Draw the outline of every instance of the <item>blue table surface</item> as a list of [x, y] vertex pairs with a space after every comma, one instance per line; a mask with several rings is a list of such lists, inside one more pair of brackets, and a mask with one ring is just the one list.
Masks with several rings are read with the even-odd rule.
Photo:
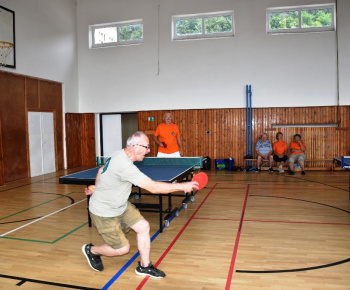
[[[153, 180], [157, 181], [161, 181], [170, 182], [174, 180], [181, 175], [187, 171], [191, 170], [193, 166], [183, 165], [164, 165], [158, 166], [136, 165], [140, 170], [142, 172]], [[87, 180], [95, 179], [98, 171], [99, 167], [79, 172], [62, 177], [60, 179], [78, 179], [82, 181]]]

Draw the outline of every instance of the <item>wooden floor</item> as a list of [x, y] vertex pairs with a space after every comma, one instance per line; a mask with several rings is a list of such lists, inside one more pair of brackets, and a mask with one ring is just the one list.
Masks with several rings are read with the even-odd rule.
[[[131, 246], [131, 252], [125, 256], [111, 258], [103, 257], [104, 272], [96, 272], [91, 269], [81, 251], [82, 244], [89, 243], [100, 244], [102, 241], [95, 228], [87, 226], [86, 203], [83, 186], [58, 184], [58, 177], [71, 172], [65, 171], [0, 186], [0, 245], [1, 249], [0, 268], [0, 289], [7, 289], [142, 289], [350, 289], [350, 227], [349, 172], [339, 171], [333, 172], [307, 171], [306, 176], [261, 172], [236, 172], [207, 170], [209, 177], [208, 186], [196, 194], [195, 201], [188, 204], [160, 235], [158, 231], [158, 215], [154, 213], [144, 213], [145, 218], [150, 221], [152, 242], [151, 260], [168, 275], [163, 279], [149, 279], [136, 275], [134, 271], [139, 259], [133, 231], [128, 234]], [[175, 198], [174, 204], [181, 206], [181, 198]], [[141, 197], [149, 200], [154, 197]]]

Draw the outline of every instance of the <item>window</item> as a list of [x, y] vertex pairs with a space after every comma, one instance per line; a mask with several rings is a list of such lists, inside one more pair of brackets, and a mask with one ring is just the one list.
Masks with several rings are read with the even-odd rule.
[[142, 20], [136, 20], [132, 21], [108, 24], [90, 25], [90, 48], [94, 48], [114, 46], [123, 45], [128, 45], [142, 43], [143, 39], [143, 24]]
[[293, 33], [312, 32], [335, 31], [335, 4], [326, 4], [324, 5], [319, 5], [303, 6], [293, 7], [271, 8], [267, 8], [267, 33], [273, 34], [276, 33]]
[[172, 28], [173, 40], [198, 39], [209, 38], [230, 37], [234, 37], [234, 24], [233, 11], [227, 11], [221, 12], [210, 13], [191, 15], [181, 15], [172, 17]]

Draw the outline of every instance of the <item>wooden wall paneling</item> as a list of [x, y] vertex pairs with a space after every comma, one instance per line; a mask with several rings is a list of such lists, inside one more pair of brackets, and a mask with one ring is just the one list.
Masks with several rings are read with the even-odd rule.
[[67, 168], [69, 169], [82, 166], [81, 138], [80, 129], [81, 128], [80, 123], [80, 115], [72, 113], [66, 113], [65, 117], [66, 129], [66, 140]]
[[[281, 131], [284, 135], [284, 139], [289, 145], [296, 133], [301, 135], [307, 146], [307, 159], [331, 159], [342, 154], [349, 154], [349, 106], [339, 108], [342, 121], [339, 128], [309, 128], [301, 127], [279, 128], [272, 128], [272, 124], [315, 124], [334, 123], [337, 119], [337, 107], [287, 108], [252, 108], [252, 117], [253, 153], [255, 157], [255, 145], [262, 133], [266, 132], [271, 142], [275, 141], [276, 132]], [[246, 155], [246, 109], [235, 109], [180, 110], [171, 112], [174, 117], [174, 121], [179, 127], [182, 137], [186, 156], [210, 156], [214, 164], [214, 159], [234, 157], [236, 166], [245, 166], [244, 156]], [[148, 112], [139, 112], [139, 131], [155, 130], [158, 124], [162, 122], [162, 118], [165, 111], [152, 111]], [[309, 167], [328, 169], [330, 161], [315, 161], [309, 163]], [[156, 156], [156, 147], [153, 142], [150, 156]], [[148, 116], [155, 116], [155, 122], [146, 121]], [[211, 134], [204, 134], [208, 129]]]
[[44, 111], [47, 110], [55, 112], [55, 133], [56, 155], [56, 166], [58, 170], [64, 169], [64, 159], [63, 122], [63, 113], [62, 90], [62, 84], [55, 82], [43, 80], [39, 80], [39, 109]]
[[4, 183], [4, 173], [3, 156], [2, 139], [1, 128], [1, 117], [0, 120], [0, 185], [3, 185]]
[[339, 141], [340, 149], [339, 147], [340, 152], [345, 152], [346, 157], [347, 156], [350, 156], [350, 128], [349, 130], [350, 124], [350, 106], [345, 106], [347, 107], [341, 107], [340, 113], [341, 115], [341, 121], [342, 127], [339, 129], [348, 134], [342, 134], [343, 138]]
[[88, 113], [86, 114], [81, 114], [80, 117], [81, 128], [80, 129], [80, 138], [82, 157], [82, 165], [85, 166], [92, 166], [96, 165], [96, 148], [95, 143], [96, 145], [95, 136], [95, 121], [94, 117], [95, 117], [93, 113]]
[[66, 132], [67, 154], [67, 169], [83, 166], [90, 166], [92, 167], [96, 165], [95, 134], [95, 125], [94, 114], [91, 113], [83, 114], [66, 113], [65, 120], [66, 118]]
[[27, 77], [25, 78], [26, 86], [26, 106], [28, 110], [34, 109], [38, 109], [40, 107], [39, 88], [39, 80], [37, 79]]
[[0, 113], [1, 123], [3, 159], [4, 177], [4, 183], [25, 178], [28, 176], [27, 144], [26, 129], [25, 87], [25, 80], [23, 76], [2, 72], [1, 71], [0, 84], [0, 90], [2, 93], [0, 100]]

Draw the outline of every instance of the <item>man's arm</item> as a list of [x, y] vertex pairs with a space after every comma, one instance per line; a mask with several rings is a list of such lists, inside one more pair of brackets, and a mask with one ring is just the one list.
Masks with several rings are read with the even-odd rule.
[[306, 151], [306, 147], [303, 145], [302, 141], [299, 141], [299, 144], [302, 152], [305, 152]]
[[273, 154], [274, 151], [273, 150], [271, 142], [269, 142], [270, 144], [269, 148], [270, 146], [270, 150], [269, 153], [265, 156], [267, 157]]
[[189, 182], [173, 183], [160, 182], [154, 181], [148, 177], [145, 179], [136, 186], [138, 186], [150, 192], [155, 194], [160, 193], [167, 193], [179, 191], [190, 192], [194, 189], [197, 190], [198, 188], [198, 182], [194, 181]]
[[177, 139], [177, 141], [179, 148], [180, 156], [183, 156], [182, 144], [181, 139], [180, 137], [175, 138]]
[[299, 141], [300, 149], [297, 149], [293, 147], [290, 147], [290, 152], [292, 153], [296, 152], [305, 153], [306, 148], [305, 147], [302, 143], [303, 142]]
[[158, 136], [153, 135], [153, 139], [158, 146], [163, 147], [163, 144], [159, 141]]
[[89, 186], [86, 188], [85, 189], [85, 194], [88, 195], [92, 195], [98, 182], [100, 176], [102, 172], [105, 167], [106, 166], [101, 166], [103, 167], [100, 167], [96, 176], [95, 182], [95, 186]]
[[263, 156], [260, 152], [259, 150], [260, 148], [260, 143], [259, 140], [256, 144], [256, 154], [262, 157]]

